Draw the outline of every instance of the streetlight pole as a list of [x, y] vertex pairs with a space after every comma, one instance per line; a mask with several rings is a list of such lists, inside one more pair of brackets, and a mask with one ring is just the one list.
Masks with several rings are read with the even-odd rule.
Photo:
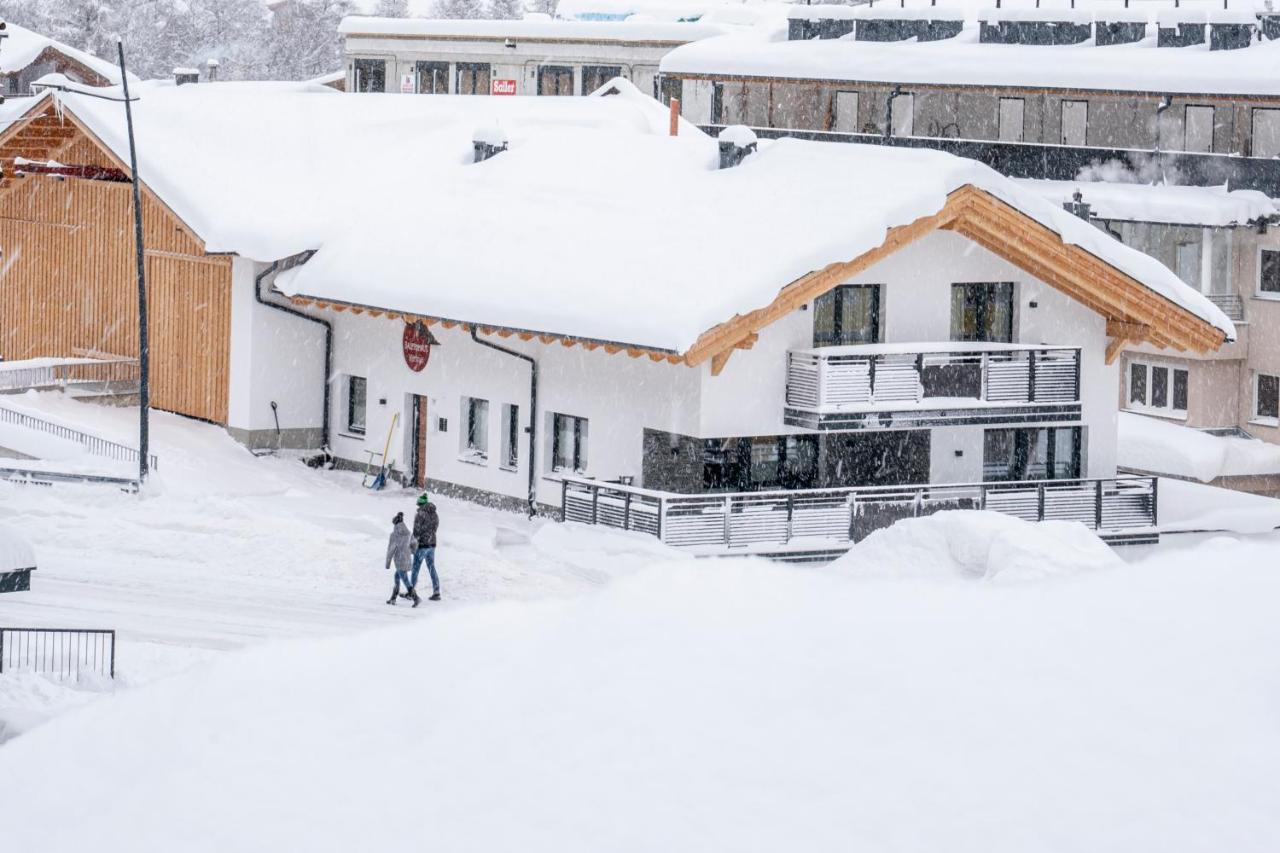
[[133, 200], [138, 307], [139, 363], [140, 382], [139, 387], [140, 420], [139, 425], [139, 482], [144, 482], [148, 475], [149, 425], [149, 343], [142, 205], [130, 98], [123, 43], [118, 41], [118, 58], [122, 81], [129, 149]]

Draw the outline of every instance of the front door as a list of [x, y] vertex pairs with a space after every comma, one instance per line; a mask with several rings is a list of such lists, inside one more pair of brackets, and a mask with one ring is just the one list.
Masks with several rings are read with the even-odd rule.
[[412, 399], [411, 434], [411, 452], [412, 458], [411, 473], [413, 487], [422, 488], [426, 486], [426, 463], [428, 420], [428, 407], [427, 398], [419, 395], [413, 395]]

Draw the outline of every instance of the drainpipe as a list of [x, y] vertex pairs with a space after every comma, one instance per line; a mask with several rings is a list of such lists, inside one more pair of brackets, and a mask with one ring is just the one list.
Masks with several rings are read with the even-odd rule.
[[893, 90], [888, 95], [886, 103], [886, 120], [883, 135], [886, 140], [892, 135], [893, 107], [893, 103], [895, 99], [903, 94], [900, 86], [895, 86]]
[[1172, 95], [1165, 94], [1157, 105], [1155, 113], [1155, 128], [1156, 132], [1154, 153], [1157, 154], [1161, 153], [1161, 117], [1163, 113], [1171, 107]]
[[[325, 369], [323, 387], [322, 436], [321, 449], [327, 452], [330, 438], [330, 378], [332, 370], [333, 338], [333, 330], [331, 322], [314, 317], [292, 307], [271, 302], [264, 298], [262, 291], [262, 285], [266, 277], [280, 270], [281, 262], [275, 261], [255, 277], [254, 294], [257, 302], [272, 309], [321, 325], [325, 330]], [[302, 254], [301, 259], [290, 267], [305, 263], [315, 252], [309, 251]]]
[[528, 434], [529, 438], [528, 467], [528, 516], [533, 517], [536, 513], [536, 438], [538, 371], [536, 360], [530, 356], [501, 346], [478, 337], [477, 325], [470, 326], [472, 340], [477, 344], [525, 361], [530, 365], [530, 410]]

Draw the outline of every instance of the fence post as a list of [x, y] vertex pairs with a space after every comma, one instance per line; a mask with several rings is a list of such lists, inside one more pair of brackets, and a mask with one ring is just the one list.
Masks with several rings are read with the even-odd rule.
[[1158, 478], [1150, 477], [1151, 487], [1151, 520], [1153, 528], [1158, 526]]
[[4, 652], [4, 639], [5, 631], [0, 628], [0, 674], [3, 674], [4, 670], [4, 661], [5, 657]]
[[114, 629], [109, 632], [111, 640], [110, 669], [110, 677], [114, 680], [115, 644], [116, 633]]
[[789, 543], [793, 537], [793, 527], [794, 497], [792, 494], [788, 494], [786, 506], [786, 526], [784, 544]]
[[724, 508], [723, 531], [724, 544], [728, 547], [731, 543], [731, 516], [732, 498], [727, 495], [724, 500]]
[[1038, 521], [1045, 521], [1045, 488], [1043, 484], [1039, 484], [1037, 487], [1038, 507]]
[[623, 527], [623, 531], [630, 530], [630, 520], [632, 493], [628, 491], [625, 493], [624, 504]]
[[567, 491], [568, 483], [567, 479], [561, 479], [562, 487], [561, 523], [564, 523], [567, 519]]
[[659, 541], [663, 541], [663, 520], [665, 505], [665, 499], [659, 496], [658, 500], [656, 524], [656, 534]]
[[1036, 351], [1031, 349], [1028, 353], [1028, 398], [1027, 402], [1036, 402]]
[[596, 485], [593, 485], [592, 490], [592, 525], [598, 525], [598, 507], [600, 486]]
[[1104, 514], [1103, 509], [1103, 482], [1100, 478], [1096, 483], [1095, 496], [1096, 507], [1095, 508], [1095, 530], [1102, 530]]

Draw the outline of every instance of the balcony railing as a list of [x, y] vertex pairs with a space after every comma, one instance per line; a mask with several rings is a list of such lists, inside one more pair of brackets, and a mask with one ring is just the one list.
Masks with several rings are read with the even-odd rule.
[[1209, 300], [1226, 314], [1228, 318], [1234, 322], [1242, 322], [1244, 318], [1244, 300], [1237, 294], [1205, 294]]
[[648, 533], [673, 546], [713, 551], [789, 549], [838, 550], [900, 519], [928, 515], [941, 510], [986, 509], [1032, 521], [1054, 520], [1077, 521], [1112, 541], [1153, 541], [1157, 536], [1157, 479], [1150, 477], [868, 487], [694, 495], [670, 493], [567, 476], [562, 481], [562, 519]]
[[[875, 426], [879, 420], [865, 416], [898, 413], [893, 425], [904, 426], [903, 419], [921, 426], [977, 420], [988, 423], [1025, 418], [1029, 405], [1037, 415], [1051, 415], [1054, 410], [1071, 417], [1078, 415], [1080, 348], [978, 343], [863, 345], [827, 347], [788, 352], [786, 402], [788, 424], [821, 428], [852, 428]], [[983, 409], [1003, 409], [1007, 411], [982, 413]]]

